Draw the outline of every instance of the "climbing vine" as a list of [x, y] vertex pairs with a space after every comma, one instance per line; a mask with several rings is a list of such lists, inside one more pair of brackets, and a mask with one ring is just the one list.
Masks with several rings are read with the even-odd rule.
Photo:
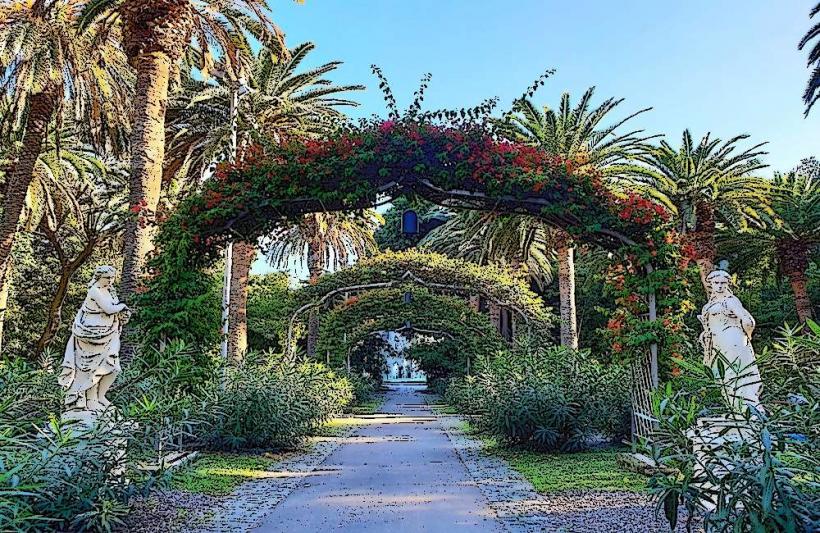
[[[417, 330], [420, 335], [430, 335], [452, 347], [458, 347], [447, 354], [455, 368], [466, 369], [467, 359], [494, 354], [506, 345], [488, 317], [470, 308], [463, 298], [438, 295], [412, 284], [396, 288], [376, 290], [353, 296], [337, 305], [322, 317], [317, 354], [330, 354], [330, 360], [342, 365], [349, 351], [376, 332], [406, 329]], [[435, 371], [442, 365], [427, 361], [428, 369]], [[404, 298], [405, 291], [412, 293], [412, 299], [408, 303]], [[424, 370], [425, 361], [420, 361]]]
[[[434, 202], [454, 207], [533, 215], [569, 233], [578, 242], [591, 242], [607, 247], [621, 264], [610, 272], [609, 290], [620, 306], [608, 328], [613, 350], [626, 356], [644, 352], [655, 343], [671, 356], [683, 348], [683, 316], [691, 309], [686, 282], [689, 257], [672, 227], [669, 214], [661, 205], [633, 193], [614, 193], [584, 158], [566, 159], [528, 145], [498, 140], [486, 122], [437, 123], [418, 114], [386, 120], [365, 121], [317, 140], [285, 139], [264, 149], [252, 145], [235, 165], [222, 164], [200, 192], [185, 199], [170, 219], [163, 221], [157, 237], [160, 254], [151, 261], [152, 272], [142, 299], [140, 319], [149, 339], [185, 336], [207, 284], [200, 272], [216, 260], [224, 243], [239, 239], [251, 241], [308, 212], [355, 209], [373, 205], [384, 195], [415, 194]], [[657, 297], [658, 321], [647, 322], [651, 292]]]

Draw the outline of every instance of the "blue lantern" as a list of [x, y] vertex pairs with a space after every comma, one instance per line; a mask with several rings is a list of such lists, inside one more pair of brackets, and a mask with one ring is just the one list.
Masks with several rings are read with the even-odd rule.
[[414, 235], [418, 234], [419, 230], [418, 217], [417, 213], [413, 210], [407, 210], [402, 213], [401, 226], [402, 233], [406, 235]]

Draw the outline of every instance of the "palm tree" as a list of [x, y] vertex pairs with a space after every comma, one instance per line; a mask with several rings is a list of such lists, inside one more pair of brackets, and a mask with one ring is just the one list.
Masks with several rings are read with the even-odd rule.
[[675, 149], [665, 141], [649, 152], [638, 156], [638, 160], [646, 164], [646, 168], [631, 174], [626, 187], [636, 188], [666, 206], [678, 219], [678, 231], [689, 238], [694, 248], [704, 287], [706, 276], [713, 270], [716, 256], [716, 232], [718, 222], [741, 231], [755, 224], [761, 228], [771, 213], [761, 181], [750, 178], [754, 172], [766, 167], [758, 157], [767, 153], [759, 149], [767, 143], [760, 143], [739, 152], [738, 143], [747, 139], [749, 135], [739, 135], [723, 142], [707, 133], [696, 146], [689, 131], [684, 130], [680, 147]]
[[[264, 49], [250, 59], [242, 86], [238, 86], [223, 75], [206, 81], [189, 77], [185, 81], [184, 90], [171, 103], [166, 141], [168, 148], [165, 182], [180, 182], [177, 188], [185, 189], [198, 184], [215, 162], [228, 159], [233, 144], [264, 143], [285, 136], [311, 137], [326, 132], [329, 126], [345, 118], [340, 108], [357, 106], [357, 102], [341, 97], [342, 93], [365, 89], [360, 85], [335, 85], [324, 77], [338, 68], [342, 62], [335, 61], [313, 68], [300, 70], [309, 53], [316, 48], [312, 43], [303, 43], [290, 51], [290, 57], [283, 60], [278, 57], [279, 51]], [[238, 89], [244, 92], [237, 104], [235, 120], [231, 118], [232, 102]], [[218, 70], [224, 73], [225, 65]]]
[[[335, 85], [324, 76], [337, 69], [341, 62], [335, 61], [313, 68], [301, 70], [302, 65], [315, 46], [311, 43], [304, 43], [291, 50], [288, 59], [281, 60], [276, 50], [261, 49], [245, 67], [246, 76], [241, 87], [221, 76], [211, 81], [188, 79], [184, 95], [176, 99], [169, 115], [172, 121], [168, 129], [169, 163], [166, 167], [166, 181], [176, 183], [175, 189], [184, 190], [197, 186], [216, 161], [231, 159], [238, 146], [254, 142], [264, 143], [283, 137], [312, 137], [327, 131], [334, 124], [343, 120], [344, 116], [340, 108], [357, 106], [356, 102], [340, 97], [344, 93], [365, 88], [358, 85]], [[227, 285], [227, 355], [237, 359], [246, 349], [246, 320], [247, 282], [251, 263], [256, 255], [256, 244], [238, 242], [231, 247]], [[240, 87], [244, 93], [240, 99], [237, 91]], [[225, 71], [224, 65], [217, 70]]]
[[798, 320], [802, 323], [814, 317], [813, 306], [807, 290], [808, 280], [807, 271], [810, 264], [810, 257], [820, 244], [820, 163], [814, 158], [805, 159], [793, 172], [775, 174], [774, 180], [760, 185], [770, 191], [771, 208], [778, 221], [764, 228], [738, 233], [724, 232], [721, 239], [721, 248], [734, 255], [739, 264], [755, 264], [765, 257], [772, 257], [790, 283], [794, 297]]
[[4, 130], [2, 134], [5, 139], [20, 136], [20, 147], [9, 173], [3, 203], [3, 215], [0, 221], [0, 280], [4, 280], [24, 204], [50, 124], [60, 126], [64, 113], [87, 125], [84, 134], [97, 147], [116, 145], [121, 135], [129, 93], [127, 86], [129, 74], [125, 57], [120, 47], [117, 27], [104, 28], [98, 25], [90, 25], [85, 32], [78, 32], [79, 15], [85, 0], [14, 0], [0, 6], [0, 80], [9, 99], [0, 120]]
[[554, 281], [554, 271], [553, 266], [556, 256], [553, 246], [554, 240], [553, 230], [532, 217], [517, 215], [500, 216], [496, 214], [477, 211], [462, 211], [444, 224], [430, 231], [420, 243], [421, 247], [430, 249], [448, 256], [461, 258], [482, 265], [494, 263], [508, 265], [517, 270], [523, 268], [532, 282], [542, 290]]
[[[361, 212], [343, 213], [314, 213], [305, 215], [299, 224], [284, 228], [265, 238], [263, 243], [269, 263], [276, 268], [285, 269], [289, 267], [291, 259], [296, 258], [302, 267], [306, 267], [311, 281], [315, 281], [323, 272], [337, 270], [349, 264], [353, 258], [362, 258], [377, 252], [378, 246], [374, 237], [375, 230], [383, 223], [382, 217], [375, 210], [369, 209]], [[307, 347], [308, 355], [314, 355], [318, 334], [318, 317], [312, 313], [309, 321]]]
[[[126, 300], [133, 293], [139, 283], [145, 259], [151, 248], [152, 226], [159, 200], [165, 152], [165, 125], [169, 83], [179, 72], [180, 63], [192, 43], [196, 44], [196, 57], [203, 72], [208, 75], [213, 62], [215, 48], [228, 61], [229, 77], [237, 80], [241, 74], [242, 56], [250, 56], [251, 45], [246, 35], [252, 35], [268, 48], [286, 53], [282, 34], [271, 21], [264, 0], [239, 0], [228, 2], [220, 0], [99, 0], [88, 3], [84, 13], [84, 21], [121, 21], [123, 29], [123, 44], [129, 63], [136, 70], [136, 96], [133, 109], [133, 126], [131, 140], [131, 171], [129, 189], [129, 209], [137, 214], [127, 222], [124, 237], [124, 262], [121, 286]], [[133, 348], [128, 341], [124, 346], [126, 357]]]
[[[807, 61], [807, 66], [813, 69], [808, 82], [803, 96], [803, 100], [806, 106], [805, 113], [807, 117], [813, 105], [820, 99], [820, 38], [820, 21], [818, 21], [805, 35], [801, 40], [797, 48], [802, 51], [811, 41], [816, 40], [812, 46]], [[809, 14], [811, 19], [820, 12], [820, 3], [817, 3]]]
[[[644, 136], [642, 130], [621, 131], [624, 124], [650, 108], [642, 109], [610, 124], [604, 125], [604, 121], [624, 99], [609, 98], [595, 108], [590, 108], [595, 88], [589, 88], [573, 108], [569, 93], [563, 94], [557, 110], [549, 108], [540, 109], [531, 101], [532, 91], [516, 101], [510, 112], [494, 123], [500, 136], [510, 140], [538, 146], [546, 151], [575, 161], [582, 167], [593, 168], [609, 177], [618, 176], [632, 171], [631, 160], [646, 150], [646, 143], [656, 136]], [[574, 249], [568, 236], [562, 231], [544, 226], [538, 229], [540, 223], [523, 216], [503, 218], [499, 224], [487, 225], [484, 241], [502, 242], [504, 233], [521, 236], [511, 242], [519, 242], [519, 258], [537, 267], [533, 272], [544, 272], [543, 266], [538, 266], [545, 258], [545, 247], [554, 248], [557, 259], [561, 316], [561, 341], [563, 345], [578, 348], [577, 316], [574, 294]], [[467, 224], [457, 219], [466, 215], [459, 215], [437, 230], [440, 234]], [[521, 248], [522, 244], [530, 248], [525, 254]], [[506, 252], [511, 253], [514, 248], [508, 248]]]

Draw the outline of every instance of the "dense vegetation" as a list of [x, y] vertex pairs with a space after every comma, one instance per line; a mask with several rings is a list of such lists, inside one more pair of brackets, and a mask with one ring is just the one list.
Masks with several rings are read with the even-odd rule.
[[[166, 482], [165, 475], [138, 467], [170, 450], [275, 450], [296, 447], [342, 410], [373, 396], [389, 346], [380, 334], [404, 329], [415, 339], [405, 355], [419, 363], [447, 400], [525, 469], [546, 451], [573, 452], [628, 436], [631, 364], [651, 350], [661, 355], [654, 407], [657, 429], [645, 452], [664, 467], [651, 484], [672, 523], [681, 504], [692, 512], [715, 494], [703, 488], [686, 433], [703, 414], [727, 415], [715, 387], [716, 369], [700, 368], [697, 311], [706, 295], [700, 282], [722, 259], [736, 276], [734, 292], [759, 322], [753, 341], [761, 359], [765, 412], [746, 420], [755, 438], [731, 450], [732, 474], [720, 479], [716, 508], [704, 521], [716, 530], [810, 530], [817, 529], [819, 333], [814, 322], [820, 297], [820, 164], [812, 157], [765, 178], [764, 143], [741, 134], [724, 140], [683, 131], [678, 144], [627, 126], [645, 108], [614, 120], [621, 98], [596, 99], [592, 88], [575, 101], [566, 93], [554, 108], [536, 103], [536, 91], [554, 72], [541, 75], [508, 109], [498, 110], [494, 98], [466, 110], [421, 111], [428, 75], [407, 110], [401, 113], [382, 72], [375, 68], [389, 116], [353, 123], [344, 115], [360, 85], [335, 85], [330, 79], [339, 61], [306, 68], [311, 42], [289, 48], [262, 1], [70, 0], [11, 0], [0, 5], [0, 180], [3, 186], [0, 225], [0, 528], [23, 530], [108, 530], [119, 525], [130, 498]], [[105, 423], [84, 435], [60, 419], [64, 399], [55, 378], [75, 310], [83, 300], [91, 273], [101, 263], [123, 271], [121, 297], [138, 311], [124, 333], [124, 370], [111, 393], [117, 415], [116, 434]], [[803, 97], [807, 116], [820, 97], [820, 25], [814, 24], [799, 43], [813, 69]], [[294, 287], [286, 274], [248, 275], [259, 248], [280, 271], [294, 262], [305, 266], [310, 282]], [[481, 303], [505, 306], [516, 311], [516, 342], [508, 343]], [[402, 233], [400, 218], [407, 209], [417, 210], [423, 231], [416, 236]], [[220, 304], [223, 280], [230, 280], [226, 336]], [[386, 195], [398, 194], [383, 219], [371, 208]], [[218, 343], [227, 338], [226, 357], [219, 357]], [[126, 454], [110, 453], [112, 441]]]

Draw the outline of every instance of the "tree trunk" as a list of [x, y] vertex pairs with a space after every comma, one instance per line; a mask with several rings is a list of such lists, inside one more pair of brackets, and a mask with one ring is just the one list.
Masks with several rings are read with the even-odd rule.
[[696, 256], [695, 261], [698, 266], [702, 283], [708, 297], [710, 292], [706, 281], [707, 276], [714, 270], [714, 263], [717, 251], [715, 236], [716, 234], [716, 222], [714, 208], [706, 202], [699, 202], [696, 207], [696, 229], [691, 235], [692, 243], [695, 249]]
[[61, 324], [62, 310], [69, 287], [70, 282], [75, 272], [86, 262], [93, 252], [96, 243], [90, 243], [85, 247], [75, 259], [62, 266], [57, 288], [49, 305], [47, 322], [41, 335], [36, 344], [35, 350], [35, 354], [39, 355], [43, 352], [45, 348], [54, 338]]
[[[309, 244], [308, 251], [308, 269], [311, 282], [315, 282], [324, 271], [322, 261], [322, 250], [321, 243], [317, 241], [313, 241]], [[309, 315], [308, 324], [307, 344], [306, 349], [308, 357], [314, 357], [316, 353], [316, 348], [318, 343], [319, 331], [319, 318], [316, 310], [311, 310]]]
[[[131, 217], [126, 222], [123, 241], [123, 269], [121, 281], [122, 300], [134, 309], [133, 297], [139, 286], [146, 257], [152, 249], [153, 225], [160, 195], [165, 147], [165, 119], [169, 81], [172, 62], [169, 56], [161, 52], [143, 53], [130, 60], [137, 73], [136, 96], [133, 112], [134, 120], [131, 138], [132, 152], [129, 186], [129, 205]], [[123, 338], [121, 350], [124, 359], [128, 360], [134, 356], [137, 343], [131, 328], [126, 328], [126, 334]]]
[[8, 300], [10, 289], [13, 270], [13, 259], [10, 258], [7, 265], [5, 274], [0, 282], [0, 360], [3, 356], [4, 326], [7, 314]]
[[805, 324], [807, 320], [813, 318], [813, 306], [808, 294], [808, 278], [806, 273], [809, 265], [809, 255], [808, 248], [800, 243], [790, 241], [778, 245], [778, 253], [780, 262], [792, 288], [798, 318], [801, 324]]
[[574, 248], [569, 245], [566, 238], [560, 238], [556, 250], [558, 258], [558, 274], [560, 305], [560, 316], [561, 322], [560, 333], [561, 345], [574, 349], [578, 348], [579, 343], [577, 325], [577, 316], [575, 294]]
[[142, 54], [131, 61], [137, 70], [136, 97], [134, 108], [134, 122], [131, 139], [132, 147], [131, 173], [129, 184], [129, 205], [132, 215], [125, 227], [123, 252], [124, 256], [121, 286], [124, 301], [129, 304], [132, 296], [138, 288], [146, 257], [152, 249], [152, 229], [160, 195], [165, 147], [165, 120], [170, 71], [173, 63], [168, 55], [160, 52]]
[[0, 221], [0, 280], [3, 284], [0, 291], [5, 290], [5, 284], [10, 277], [5, 275], [8, 268], [12, 250], [18, 229], [20, 217], [24, 207], [26, 195], [32, 180], [34, 169], [47, 133], [48, 125], [55, 111], [58, 99], [53, 91], [45, 91], [32, 96], [29, 101], [29, 111], [19, 157], [9, 173], [3, 203], [3, 215]]
[[249, 274], [252, 263], [256, 256], [257, 248], [254, 244], [243, 242], [235, 242], [233, 246], [233, 256], [231, 264], [231, 272], [228, 329], [228, 357], [236, 361], [243, 359], [247, 350], [247, 307]]

